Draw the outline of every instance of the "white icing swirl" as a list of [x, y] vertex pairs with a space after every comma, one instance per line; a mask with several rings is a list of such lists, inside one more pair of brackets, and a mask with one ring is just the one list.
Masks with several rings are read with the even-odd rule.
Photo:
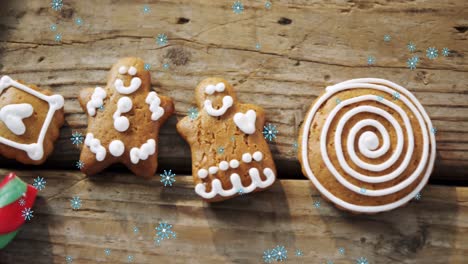
[[96, 114], [96, 109], [103, 105], [103, 99], [105, 99], [107, 95], [105, 90], [104, 89], [100, 87], [96, 87], [91, 97], [90, 101], [88, 101], [87, 106], [88, 115], [93, 116]]
[[[435, 156], [435, 139], [433, 134], [428, 131], [432, 128], [431, 121], [419, 101], [408, 91], [404, 88], [387, 80], [370, 78], [352, 80], [327, 87], [326, 93], [319, 98], [309, 112], [305, 120], [301, 145], [302, 163], [307, 175], [322, 194], [341, 207], [353, 211], [359, 212], [372, 213], [391, 210], [406, 203], [414, 197], [426, 184], [433, 167]], [[400, 176], [408, 167], [410, 162], [414, 162], [413, 157], [415, 146], [413, 128], [407, 113], [399, 106], [390, 100], [370, 94], [355, 97], [341, 101], [328, 114], [320, 131], [320, 151], [322, 158], [328, 169], [341, 184], [348, 189], [361, 195], [378, 197], [396, 193], [406, 188], [415, 182], [424, 173], [422, 180], [408, 195], [387, 204], [372, 206], [357, 205], [339, 198], [325, 188], [315, 176], [309, 164], [308, 151], [308, 145], [309, 135], [313, 119], [318, 110], [330, 97], [342, 91], [353, 89], [371, 89], [388, 94], [390, 99], [397, 91], [400, 95], [399, 100], [408, 108], [415, 119], [422, 132], [422, 153], [416, 167], [406, 179], [387, 188], [363, 191], [362, 186], [358, 186], [345, 179], [334, 166], [338, 163], [340, 167], [348, 175], [363, 183], [371, 184], [388, 182]], [[365, 127], [374, 127], [382, 137], [382, 144], [376, 133], [371, 131], [364, 131], [357, 140], [358, 151], [365, 157], [372, 159], [378, 158], [389, 152], [391, 144], [388, 129], [394, 130], [396, 134], [396, 141], [392, 153], [388, 159], [379, 164], [371, 164], [360, 159], [355, 150], [356, 136]], [[349, 129], [346, 147], [346, 151], [343, 151], [342, 140], [344, 127], [349, 120], [360, 113], [371, 113], [378, 116], [391, 124], [391, 128], [386, 128], [379, 120], [369, 119], [360, 120]], [[327, 147], [331, 142], [327, 140], [332, 122], [337, 122], [334, 138], [334, 149], [337, 160], [335, 164], [331, 162]], [[349, 165], [350, 161], [356, 166], [364, 170], [379, 172], [392, 168], [391, 172], [378, 176], [369, 176], [358, 172]], [[392, 115], [393, 113], [397, 113], [403, 121], [404, 129]], [[347, 110], [338, 121], [336, 119], [337, 113], [347, 106]], [[382, 108], [364, 104], [371, 101], [386, 107]], [[402, 162], [395, 168], [391, 167], [403, 156]], [[343, 152], [347, 153], [351, 161], [345, 159]], [[403, 151], [405, 139], [407, 144], [405, 154]], [[383, 109], [393, 109], [391, 114]]]
[[148, 94], [145, 101], [149, 106], [149, 108], [152, 113], [151, 118], [153, 121], [157, 121], [163, 115], [165, 111], [164, 110], [160, 105], [161, 101], [156, 92], [153, 91], [149, 93]]
[[93, 137], [95, 136], [91, 133], [89, 133], [86, 135], [85, 142], [84, 140], [85, 145], [89, 147], [91, 152], [94, 153], [97, 161], [102, 161], [105, 159], [106, 155], [106, 150], [101, 144], [100, 140]]
[[146, 160], [149, 156], [154, 154], [156, 149], [156, 142], [154, 139], [150, 139], [139, 148], [133, 147], [130, 151], [130, 157], [131, 161], [133, 164], [137, 164], [140, 160]]

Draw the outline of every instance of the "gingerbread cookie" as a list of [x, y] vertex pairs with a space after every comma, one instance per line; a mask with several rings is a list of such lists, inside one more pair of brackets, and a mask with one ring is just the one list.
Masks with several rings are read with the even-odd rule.
[[157, 145], [159, 134], [159, 130], [162, 125], [174, 111], [173, 101], [168, 97], [158, 95], [155, 91], [151, 91], [151, 82], [150, 73], [144, 69], [144, 62], [138, 58], [123, 58], [113, 65], [108, 77], [107, 85], [103, 88], [99, 87], [82, 90], [78, 99], [83, 109], [88, 115], [88, 128], [80, 158], [84, 165], [81, 167], [81, 171], [88, 175], [96, 174], [112, 164], [119, 162], [124, 164], [136, 175], [146, 177], [153, 176], [157, 168], [157, 158], [158, 150]]
[[20, 228], [26, 220], [28, 220], [32, 217], [32, 213], [31, 209], [35, 201], [37, 193], [37, 189], [23, 181], [13, 173], [9, 173], [0, 183], [0, 249], [6, 246], [16, 235]]
[[34, 85], [27, 85], [13, 79], [8, 76], [3, 76], [0, 80], [0, 155], [13, 159], [26, 164], [42, 164], [53, 151], [53, 145], [55, 141], [59, 136], [59, 130], [64, 122], [64, 113], [63, 111], [64, 99], [61, 95], [54, 95], [50, 92], [46, 90], [41, 90]]
[[177, 123], [177, 130], [190, 145], [192, 157], [192, 172], [195, 185], [195, 192], [204, 199], [209, 202], [221, 201], [238, 195], [262, 190], [272, 185], [276, 177], [275, 165], [267, 143], [262, 134], [262, 130], [265, 120], [265, 115], [263, 109], [255, 105], [238, 103], [232, 86], [226, 81], [220, 78], [209, 78], [202, 81], [197, 87], [195, 93], [195, 99], [200, 112], [196, 119], [185, 117]]
[[351, 80], [327, 87], [325, 93], [318, 97], [307, 114], [299, 134], [299, 159], [302, 165], [303, 172], [313, 183], [322, 195], [342, 209], [358, 213], [374, 213], [391, 210], [405, 204], [416, 196], [426, 184], [433, 169], [436, 152], [436, 144], [431, 121], [425, 110], [414, 95], [404, 88], [387, 80], [370, 78]]

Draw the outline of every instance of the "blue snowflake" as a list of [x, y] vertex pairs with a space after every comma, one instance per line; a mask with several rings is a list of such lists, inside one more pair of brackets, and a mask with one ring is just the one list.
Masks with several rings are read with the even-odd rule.
[[134, 228], [133, 226], [133, 231], [136, 235], [139, 231], [139, 228], [135, 226]]
[[30, 209], [32, 208], [26, 208], [22, 210], [22, 217], [26, 220], [31, 220], [32, 217], [33, 219], [33, 212], [35, 212]]
[[159, 46], [163, 46], [167, 44], [168, 39], [166, 34], [162, 33], [160, 35], [159, 33], [156, 39], [157, 43]]
[[384, 97], [380, 95], [379, 96], [378, 94], [377, 99], [379, 102], [383, 100]]
[[83, 24], [83, 20], [82, 19], [78, 17], [78, 18], [75, 19], [75, 23], [77, 26], [81, 26]]
[[34, 181], [33, 185], [36, 189], [40, 191], [44, 189], [46, 184], [46, 182], [43, 177], [38, 176]]
[[61, 42], [62, 38], [62, 35], [59, 33], [57, 33], [54, 38], [55, 41], [57, 42]]
[[391, 38], [391, 36], [387, 34], [385, 35], [384, 36], [384, 41], [386, 42], [390, 42]]
[[172, 173], [172, 171], [171, 170], [167, 171], [165, 169], [163, 174], [160, 174], [161, 180], [160, 180], [164, 185], [165, 186], [169, 185], [170, 187], [176, 181], [175, 178], [176, 174]]
[[437, 132], [437, 128], [433, 127], [431, 129], [431, 133], [433, 133], [435, 135]]
[[147, 63], [144, 64], [144, 68], [147, 72], [148, 71], [151, 69], [151, 65]]
[[70, 138], [71, 142], [72, 140], [72, 144], [77, 145], [82, 144], [84, 140], [84, 138], [83, 134], [77, 131], [75, 131], [76, 132], [73, 132], [71, 137]]
[[419, 191], [414, 198], [414, 199], [419, 201], [420, 199], [421, 201], [422, 195]]
[[261, 48], [261, 44], [260, 43], [256, 43], [255, 48], [256, 50], [260, 50]]
[[164, 69], [168, 69], [170, 65], [168, 64], [170, 63], [164, 63], [163, 66]]
[[434, 59], [438, 57], [438, 50], [434, 47], [429, 47], [426, 51], [426, 56], [430, 59]]
[[336, 104], [340, 104], [341, 102], [342, 101], [338, 98], [336, 98], [336, 101], [335, 99]]
[[107, 248], [104, 250], [104, 252], [106, 256], [110, 256], [111, 252], [111, 249]]
[[297, 153], [298, 149], [298, 142], [297, 141], [292, 144], [292, 148], [294, 153]]
[[241, 14], [243, 12], [244, 8], [243, 4], [239, 1], [237, 1], [233, 3], [232, 8], [233, 12], [236, 14]]
[[414, 52], [416, 50], [416, 46], [413, 42], [409, 42], [407, 45], [407, 47], [410, 52]]
[[414, 56], [412, 57], [407, 60], [407, 64], [408, 68], [412, 70], [416, 69], [417, 64], [419, 60], [419, 57], [418, 56]]
[[50, 4], [52, 9], [56, 11], [60, 11], [63, 6], [63, 4], [62, 0], [52, 0]]
[[333, 264], [335, 263], [331, 260], [327, 260], [326, 264]]
[[263, 259], [264, 263], [272, 263], [275, 259], [274, 254], [273, 256], [273, 251], [268, 249], [264, 251], [263, 255]]
[[65, 260], [66, 260], [67, 263], [72, 263], [73, 262], [73, 258], [70, 256], [66, 256]]
[[134, 259], [134, 256], [132, 255], [128, 255], [127, 257], [127, 261], [128, 263], [132, 263]]
[[338, 248], [339, 253], [342, 255], [346, 254], [345, 253], [345, 249], [343, 247], [339, 247], [341, 248]]
[[218, 147], [217, 149], [217, 153], [220, 155], [224, 154], [225, 150], [224, 147]]
[[150, 12], [151, 10], [151, 9], [148, 5], [144, 5], [143, 8], [143, 13], [146, 14]]
[[235, 136], [231, 136], [230, 140], [233, 142], [235, 142]]
[[370, 65], [374, 65], [376, 60], [374, 56], [368, 56], [367, 60], [367, 64]]
[[171, 225], [166, 222], [160, 222], [158, 226], [155, 228], [156, 232], [156, 236], [157, 236], [155, 240], [156, 243], [159, 244], [165, 239], [176, 238], [176, 234], [173, 230], [172, 232], [172, 225]]
[[82, 204], [82, 202], [79, 196], [74, 196], [70, 201], [71, 206], [73, 210], [77, 210], [81, 208]]
[[51, 32], [52, 31], [56, 31], [57, 29], [57, 25], [56, 24], [52, 24], [50, 27]]
[[398, 100], [400, 98], [400, 94], [398, 92], [394, 92], [392, 95], [393, 100]]
[[238, 194], [238, 195], [242, 196], [246, 193], [245, 192], [243, 188], [239, 188], [237, 192]]
[[356, 260], [356, 264], [369, 264], [368, 260], [364, 257], [361, 257]]
[[266, 1], [264, 6], [265, 6], [266, 9], [271, 9], [272, 5], [273, 4], [269, 1]]
[[104, 111], [105, 107], [104, 108], [104, 104], [100, 106], [97, 108], [101, 111]]
[[315, 200], [313, 203], [315, 208], [318, 208], [316, 209], [320, 208], [321, 204], [322, 203], [318, 200]]
[[84, 166], [85, 165], [83, 161], [80, 160], [76, 162], [75, 165], [78, 169], [82, 169]]
[[450, 50], [447, 48], [443, 48], [442, 51], [442, 55], [446, 57], [450, 55]]
[[19, 202], [20, 207], [21, 206], [25, 206], [26, 202], [25, 199], [20, 199]]
[[197, 108], [195, 107], [190, 107], [188, 110], [188, 115], [191, 120], [195, 120], [197, 118], [199, 113]]
[[287, 259], [287, 251], [284, 246], [279, 246], [278, 244], [272, 251], [276, 261], [282, 261]]
[[299, 249], [297, 249], [295, 253], [296, 256], [298, 257], [302, 257], [304, 255], [303, 251], [302, 251]]
[[265, 126], [264, 127], [263, 132], [264, 138], [270, 141], [272, 141], [277, 138], [278, 131], [275, 125], [269, 123]]
[[367, 188], [361, 187], [360, 192], [363, 194], [365, 194], [367, 190], [365, 189]]

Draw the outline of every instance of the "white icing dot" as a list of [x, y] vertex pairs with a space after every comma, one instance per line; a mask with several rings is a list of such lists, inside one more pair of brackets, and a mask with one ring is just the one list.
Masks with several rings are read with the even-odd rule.
[[263, 155], [260, 151], [256, 151], [253, 155], [253, 159], [258, 162], [262, 160], [263, 159]]
[[225, 84], [221, 82], [222, 83], [218, 83], [215, 88], [216, 92], [224, 92], [225, 88]]
[[215, 86], [213, 85], [209, 85], [205, 87], [205, 93], [209, 95], [213, 94], [215, 91]]
[[120, 66], [122, 67], [119, 67], [118, 71], [120, 74], [124, 74], [127, 73], [127, 67], [125, 66]]
[[235, 168], [239, 167], [239, 161], [235, 159], [234, 159], [230, 161], [230, 166], [231, 168]]
[[229, 163], [226, 161], [221, 161], [219, 164], [219, 166], [220, 170], [224, 171], [228, 170], [229, 167]]
[[198, 177], [202, 179], [207, 177], [208, 175], [208, 171], [205, 169], [200, 169], [197, 174], [198, 174]]
[[122, 132], [126, 131], [129, 127], [129, 122], [128, 118], [121, 116], [114, 120], [114, 127], [117, 131]]
[[244, 153], [242, 156], [242, 161], [246, 163], [250, 163], [252, 161], [252, 157], [250, 153]]
[[210, 174], [214, 174], [217, 173], [218, 169], [218, 167], [214, 166], [210, 166], [212, 167], [208, 167], [210, 168], [208, 169]]
[[118, 100], [118, 109], [123, 113], [129, 112], [132, 108], [133, 104], [132, 105], [132, 100], [128, 97], [123, 97]]
[[124, 153], [125, 147], [123, 142], [119, 140], [114, 140], [110, 143], [109, 147], [109, 151], [113, 156], [118, 157], [119, 157]]
[[129, 68], [128, 73], [129, 75], [133, 76], [137, 73], [137, 69], [136, 68], [132, 66], [132, 67]]

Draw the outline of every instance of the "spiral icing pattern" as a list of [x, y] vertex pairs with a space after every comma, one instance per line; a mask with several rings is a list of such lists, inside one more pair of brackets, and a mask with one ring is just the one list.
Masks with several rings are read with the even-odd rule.
[[340, 207], [355, 212], [372, 213], [391, 210], [408, 202], [425, 186], [432, 171], [435, 158], [435, 137], [431, 132], [432, 124], [427, 114], [417, 99], [407, 89], [384, 79], [364, 78], [351, 80], [327, 87], [325, 93], [318, 98], [308, 113], [302, 127], [300, 142], [300, 159], [304, 172], [324, 196]]

